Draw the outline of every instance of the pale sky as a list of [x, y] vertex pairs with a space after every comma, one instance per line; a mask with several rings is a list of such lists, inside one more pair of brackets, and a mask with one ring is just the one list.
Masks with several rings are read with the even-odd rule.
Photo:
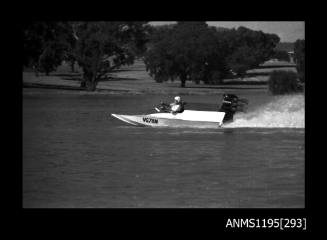
[[[255, 30], [260, 30], [266, 33], [273, 33], [277, 34], [280, 38], [282, 42], [294, 42], [298, 39], [305, 39], [305, 25], [304, 21], [255, 21], [257, 22], [251, 21], [252, 22], [246, 21], [239, 21], [241, 22], [233, 21], [226, 22], [224, 21], [208, 21], [208, 26], [213, 26], [229, 28], [237, 28], [243, 26]], [[157, 21], [149, 23], [152, 25], [159, 25], [177, 23], [174, 21]]]

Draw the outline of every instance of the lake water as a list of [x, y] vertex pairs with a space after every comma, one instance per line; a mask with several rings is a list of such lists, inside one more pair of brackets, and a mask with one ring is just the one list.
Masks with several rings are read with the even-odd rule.
[[[277, 102], [272, 97], [260, 96], [248, 97], [257, 110], [249, 108], [254, 114], [237, 118], [236, 124], [221, 129], [159, 128], [133, 127], [111, 117], [109, 113], [129, 114], [153, 113], [153, 106], [163, 101], [169, 101], [174, 96], [146, 95], [117, 95], [51, 92], [43, 91], [39, 93], [23, 93], [23, 207], [110, 207], [203, 207], [226, 208], [291, 208], [304, 207], [305, 162], [304, 155], [304, 124], [300, 115], [305, 109], [295, 109], [290, 105], [288, 109], [296, 112], [286, 114], [282, 110], [280, 121], [276, 126], [271, 124], [272, 115], [267, 121], [267, 111], [258, 110], [257, 101], [265, 107], [271, 101]], [[219, 100], [216, 96], [183, 96], [188, 108], [215, 108]], [[269, 113], [278, 111], [274, 106]], [[288, 128], [282, 124], [291, 124]]]

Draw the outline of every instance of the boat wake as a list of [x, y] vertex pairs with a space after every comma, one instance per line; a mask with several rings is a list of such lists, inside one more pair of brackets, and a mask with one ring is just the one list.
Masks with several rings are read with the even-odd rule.
[[276, 96], [272, 101], [267, 104], [256, 109], [250, 112], [244, 113], [239, 113], [235, 114], [233, 123], [228, 124], [224, 125], [224, 128], [238, 128], [242, 127], [261, 128], [305, 128], [305, 110], [304, 95], [300, 95], [294, 95]]

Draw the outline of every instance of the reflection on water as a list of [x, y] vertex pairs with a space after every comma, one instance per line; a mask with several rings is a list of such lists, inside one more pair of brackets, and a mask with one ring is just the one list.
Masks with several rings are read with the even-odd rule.
[[[245, 128], [199, 129], [182, 128], [178, 129], [135, 127], [126, 125], [118, 120], [110, 117], [110, 113], [133, 114], [150, 113], [154, 102], [160, 102], [165, 96], [151, 96], [57, 95], [24, 95], [23, 104], [23, 207], [216, 207], [220, 208], [255, 207], [304, 207], [304, 129], [280, 128]], [[209, 96], [189, 96], [188, 101], [212, 102]]]

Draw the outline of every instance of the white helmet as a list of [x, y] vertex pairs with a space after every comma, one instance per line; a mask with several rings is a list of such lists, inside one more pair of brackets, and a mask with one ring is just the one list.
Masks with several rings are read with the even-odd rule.
[[175, 101], [180, 102], [181, 100], [182, 99], [178, 96], [177, 95], [174, 99]]

